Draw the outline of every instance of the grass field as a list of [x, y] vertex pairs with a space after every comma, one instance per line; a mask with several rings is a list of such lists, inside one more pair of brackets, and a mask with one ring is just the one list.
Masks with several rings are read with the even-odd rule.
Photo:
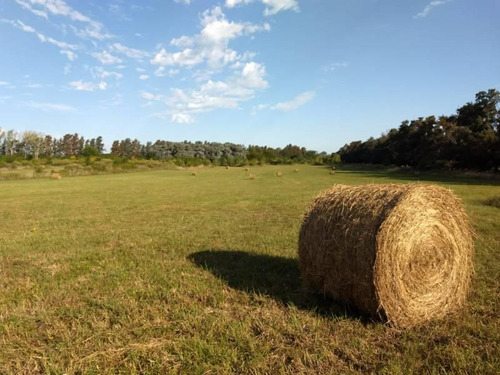
[[[500, 195], [500, 183], [486, 180], [419, 175], [418, 179], [449, 187], [463, 200], [478, 235], [476, 240], [475, 273], [469, 304], [461, 314], [411, 330], [397, 330], [380, 323], [365, 320], [347, 307], [303, 294], [296, 259], [300, 217], [317, 193], [334, 183], [407, 182], [418, 177], [384, 171], [342, 170], [331, 176], [324, 167], [299, 166], [299, 173], [293, 173], [294, 166], [278, 167], [252, 167], [248, 173], [242, 168], [200, 168], [196, 177], [188, 170], [160, 171], [70, 178], [9, 181], [0, 182], [0, 374], [63, 373], [97, 374], [105, 373], [266, 374], [294, 373], [327, 374], [336, 373], [427, 374], [494, 374], [500, 371], [500, 209], [483, 203], [489, 198]], [[249, 180], [249, 172], [256, 175], [255, 180]]]

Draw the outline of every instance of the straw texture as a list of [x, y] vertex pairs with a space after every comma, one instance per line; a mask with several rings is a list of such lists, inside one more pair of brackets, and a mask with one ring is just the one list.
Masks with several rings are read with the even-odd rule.
[[418, 184], [403, 185], [393, 184], [371, 184], [359, 186], [335, 185], [318, 196], [305, 216], [299, 236], [299, 264], [302, 276], [306, 284], [315, 290], [340, 300], [351, 302], [361, 311], [373, 317], [384, 319], [398, 327], [411, 327], [431, 319], [440, 318], [460, 308], [464, 303], [468, 292], [472, 272], [473, 244], [471, 228], [462, 204], [449, 190], [437, 186]]

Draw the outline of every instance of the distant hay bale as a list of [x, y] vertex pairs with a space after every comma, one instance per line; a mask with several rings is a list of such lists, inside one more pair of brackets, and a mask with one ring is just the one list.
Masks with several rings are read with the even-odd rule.
[[299, 265], [303, 279], [308, 286], [333, 298], [353, 303], [360, 311], [375, 318], [380, 318], [400, 327], [411, 327], [429, 320], [441, 318], [463, 306], [468, 293], [473, 267], [473, 233], [461, 201], [448, 190], [438, 186], [415, 184], [404, 185], [392, 184], [370, 184], [359, 186], [335, 185], [318, 196], [306, 214], [299, 235]]
[[293, 172], [296, 173], [300, 172], [299, 171], [299, 169], [295, 168]]
[[62, 177], [60, 173], [56, 172], [52, 172], [51, 175], [51, 179], [59, 180], [63, 178]]
[[245, 171], [248, 172], [249, 170], [249, 168], [245, 168]]
[[282, 177], [283, 175], [281, 171], [278, 171], [276, 174], [277, 177]]
[[249, 177], [250, 180], [254, 180], [256, 176], [254, 175], [256, 174], [250, 174]]
[[193, 176], [197, 176], [197, 172], [195, 171], [193, 171], [191, 175]]
[[231, 168], [229, 166], [225, 166], [227, 167], [225, 168], [229, 170]]
[[330, 175], [333, 175], [337, 172], [334, 170], [330, 170], [330, 173], [329, 171]]

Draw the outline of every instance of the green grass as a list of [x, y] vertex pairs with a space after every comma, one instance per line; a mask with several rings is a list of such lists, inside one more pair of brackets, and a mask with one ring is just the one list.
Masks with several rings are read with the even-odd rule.
[[[322, 167], [300, 166], [297, 174], [292, 166], [250, 168], [248, 173], [241, 168], [200, 168], [196, 177], [189, 170], [158, 171], [70, 178], [0, 181], [0, 373], [100, 374], [105, 373], [183, 373], [188, 374], [257, 373], [450, 374], [495, 374], [500, 370], [500, 281], [500, 210], [484, 204], [485, 199], [500, 194], [499, 182], [450, 176], [443, 180], [435, 175], [408, 175], [380, 170], [339, 170], [332, 176]], [[346, 307], [302, 294], [296, 256], [301, 216], [317, 193], [334, 183], [406, 182], [415, 179], [432, 181], [452, 189], [463, 200], [477, 233], [474, 282], [468, 305], [460, 314], [410, 330], [397, 330], [380, 323], [368, 321]], [[283, 178], [276, 177], [276, 171], [283, 171]], [[256, 180], [248, 179], [249, 173], [256, 174]]]

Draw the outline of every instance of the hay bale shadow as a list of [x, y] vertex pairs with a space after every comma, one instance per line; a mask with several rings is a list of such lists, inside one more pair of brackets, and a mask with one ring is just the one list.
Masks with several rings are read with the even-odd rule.
[[302, 310], [307, 310], [324, 317], [356, 319], [366, 323], [371, 321], [364, 317], [352, 306], [338, 301], [334, 301], [322, 295], [316, 294], [303, 288], [297, 260], [283, 257], [248, 253], [243, 251], [225, 250], [207, 250], [190, 254], [187, 258], [197, 266], [210, 272], [226, 283], [229, 287], [249, 293], [254, 293], [267, 296], [274, 299], [284, 306], [292, 305]]

